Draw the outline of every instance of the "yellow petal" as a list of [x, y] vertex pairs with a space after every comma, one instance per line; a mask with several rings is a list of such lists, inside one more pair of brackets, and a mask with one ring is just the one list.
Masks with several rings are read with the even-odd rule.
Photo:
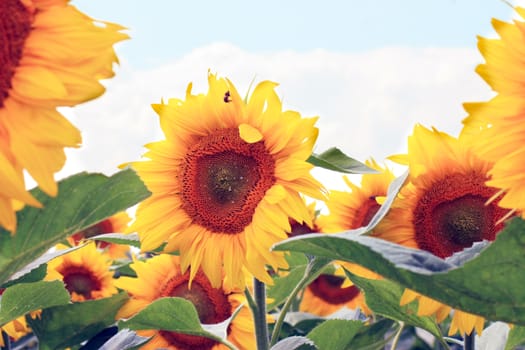
[[258, 130], [250, 125], [246, 124], [240, 124], [239, 127], [239, 133], [241, 138], [248, 143], [255, 143], [261, 140], [262, 140], [263, 136]]

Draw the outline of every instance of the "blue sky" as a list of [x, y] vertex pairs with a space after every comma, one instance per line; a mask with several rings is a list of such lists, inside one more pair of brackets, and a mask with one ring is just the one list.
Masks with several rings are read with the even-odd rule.
[[140, 159], [144, 151], [143, 145], [163, 138], [157, 117], [149, 105], [171, 97], [183, 98], [187, 84], [193, 81], [195, 94], [207, 91], [206, 76], [208, 70], [231, 79], [241, 94], [245, 92], [252, 81], [271, 80], [281, 83], [277, 91], [282, 98], [285, 108], [299, 111], [304, 116], [319, 116], [318, 125], [320, 132], [315, 152], [336, 146], [360, 161], [373, 157], [380, 162], [389, 155], [405, 151], [407, 138], [416, 122], [457, 135], [465, 114], [461, 103], [486, 100], [493, 93], [473, 70], [483, 60], [477, 49], [477, 35], [494, 36], [490, 22], [493, 17], [508, 21], [515, 15], [510, 7], [502, 0], [397, 0], [283, 1], [269, 0], [256, 2], [238, 1], [110, 0], [72, 0], [73, 4], [93, 18], [120, 23], [129, 28], [130, 39], [116, 46], [121, 63], [114, 78], [106, 82], [107, 92], [102, 97], [64, 112], [83, 133], [83, 148], [68, 151], [68, 162], [59, 177], [84, 170], [114, 173], [119, 164]]
[[490, 18], [495, 17], [505, 19], [510, 17], [512, 9], [501, 0], [318, 0], [210, 1], [142, 0], [73, 0], [74, 4], [94, 18], [104, 19], [122, 24], [128, 27], [133, 40], [122, 45], [120, 52], [135, 68], [147, 68], [179, 58], [194, 49], [215, 42], [228, 42], [251, 52], [264, 52], [290, 49], [304, 51], [320, 48], [341, 52], [358, 52], [389, 46], [431, 47], [472, 47], [478, 34], [488, 33], [490, 29]]

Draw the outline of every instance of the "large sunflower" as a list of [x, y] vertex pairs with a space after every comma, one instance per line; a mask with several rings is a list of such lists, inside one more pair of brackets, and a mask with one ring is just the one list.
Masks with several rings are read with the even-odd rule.
[[[525, 71], [525, 62], [522, 57], [525, 52], [525, 22], [516, 20], [512, 24], [493, 19], [492, 25], [501, 38], [495, 39], [479, 38], [478, 47], [486, 62], [476, 68], [478, 73], [498, 94], [488, 102], [467, 103], [463, 106], [469, 115], [463, 122], [464, 126], [462, 134], [473, 136], [476, 140], [476, 149], [482, 157], [495, 163], [490, 173], [491, 177], [487, 184], [501, 190], [505, 193], [499, 204], [505, 208], [516, 209], [525, 213]], [[521, 17], [525, 19], [525, 9], [519, 7], [515, 9]]]
[[[393, 158], [401, 161], [409, 166], [410, 174], [409, 180], [400, 192], [387, 215], [376, 228], [373, 235], [403, 245], [428, 251], [444, 259], [470, 246], [475, 242], [483, 240], [494, 240], [496, 235], [503, 227], [501, 220], [508, 211], [498, 206], [498, 198], [486, 203], [497, 194], [497, 190], [484, 184], [488, 178], [487, 173], [492, 164], [478, 158], [465, 138], [454, 138], [442, 132], [427, 129], [420, 125], [416, 125], [408, 141], [408, 155]], [[457, 325], [460, 332], [470, 334], [474, 326], [481, 323], [481, 329], [477, 325], [478, 333], [482, 330], [483, 322], [476, 316], [456, 311], [453, 317], [453, 325]], [[448, 315], [447, 306], [422, 296], [419, 300], [419, 314], [436, 314], [439, 321]], [[414, 295], [406, 293], [402, 302], [407, 302], [415, 299]], [[472, 317], [478, 318], [470, 323]]]
[[[81, 301], [104, 298], [117, 293], [118, 291], [114, 285], [113, 274], [110, 270], [111, 264], [111, 260], [108, 256], [97, 250], [94, 243], [90, 243], [85, 246], [54, 259], [48, 263], [46, 280], [61, 280], [64, 282], [66, 289], [70, 292], [72, 301]], [[63, 245], [58, 248], [65, 248]]]
[[[84, 240], [98, 235], [112, 233], [125, 233], [126, 230], [131, 219], [126, 212], [120, 212], [82, 231], [76, 233], [69, 237], [68, 240], [71, 245], [77, 245], [84, 241]], [[94, 240], [98, 249], [105, 250], [112, 259], [125, 258], [130, 249], [129, 245], [117, 244], [111, 243], [99, 240]]]
[[55, 109], [59, 106], [72, 106], [99, 96], [105, 91], [99, 80], [113, 76], [112, 66], [117, 59], [111, 45], [128, 37], [119, 31], [124, 28], [117, 25], [105, 22], [96, 22], [68, 4], [68, 0], [1, 0], [0, 5], [0, 93], [0, 225], [11, 231], [16, 230], [16, 218], [14, 212], [20, 205], [12, 200], [35, 206], [40, 204], [24, 190], [23, 170], [27, 170], [43, 190], [50, 195], [55, 195], [58, 189], [52, 174], [61, 169], [65, 161], [64, 147], [77, 147], [81, 141], [80, 132]]
[[[360, 186], [353, 183], [345, 176], [344, 180], [351, 191], [331, 191], [326, 204], [329, 211], [329, 215], [322, 215], [315, 221], [319, 230], [326, 233], [332, 233], [344, 231], [366, 226], [380, 207], [378, 199], [386, 196], [389, 184], [395, 177], [390, 170], [381, 168], [373, 159], [366, 164], [380, 172], [376, 174], [367, 174], [362, 176]], [[345, 306], [351, 309], [359, 308], [365, 313], [370, 313], [362, 293], [345, 275], [343, 269], [338, 269], [334, 275], [325, 274], [321, 275], [306, 288], [300, 306], [301, 310], [324, 316], [328, 315]], [[356, 264], [345, 262], [338, 262], [338, 264], [355, 274], [363, 277], [376, 279], [380, 276]]]
[[[116, 283], [118, 287], [127, 291], [130, 295], [130, 299], [117, 314], [117, 318], [132, 316], [157, 299], [165, 297], [180, 297], [192, 302], [196, 307], [201, 323], [206, 324], [216, 324], [228, 319], [240, 304], [246, 304], [241, 290], [228, 290], [221, 287], [217, 288], [212, 287], [211, 283], [201, 270], [196, 273], [190, 286], [190, 271], [183, 273], [181, 269], [179, 257], [166, 254], [162, 254], [143, 262], [137, 261], [130, 266], [137, 272], [137, 278], [121, 277]], [[208, 338], [161, 330], [137, 331], [140, 336], [153, 337], [151, 341], [140, 349], [226, 349], [225, 346]], [[244, 305], [228, 327], [227, 334], [228, 340], [241, 349], [255, 349], [255, 338], [253, 320], [249, 309]]]
[[273, 283], [264, 265], [269, 264], [275, 269], [288, 266], [282, 253], [270, 252], [270, 246], [287, 237], [285, 232], [289, 227], [289, 216], [298, 222], [311, 223], [311, 218], [299, 192], [314, 198], [322, 198], [321, 185], [309, 174], [312, 167], [307, 161], [318, 133], [314, 125], [317, 118], [303, 118], [295, 111], [282, 111], [281, 102], [274, 90], [276, 84], [268, 81], [260, 83], [254, 90], [247, 102], [243, 102], [231, 81], [208, 74], [209, 89], [207, 94], [193, 95], [189, 84], [185, 101], [171, 98], [168, 103], [153, 106], [158, 115], [166, 140], [147, 145], [150, 151], [145, 154], [150, 160], [132, 164], [153, 195], [139, 205], [132, 229], [140, 234], [142, 250], [152, 250], [167, 240], [166, 251], [180, 251], [182, 271], [191, 266], [191, 279], [201, 267], [215, 287], [221, 286], [223, 266], [228, 287], [245, 285], [242, 269], [244, 265], [257, 279], [267, 283]]

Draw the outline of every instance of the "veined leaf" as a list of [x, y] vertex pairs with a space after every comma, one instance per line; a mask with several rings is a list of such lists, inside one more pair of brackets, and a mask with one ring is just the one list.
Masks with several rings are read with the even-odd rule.
[[327, 268], [331, 260], [325, 259], [315, 259], [315, 261], [310, 261], [305, 257], [303, 264], [292, 266], [291, 270], [284, 276], [275, 278], [273, 286], [268, 287], [268, 296], [272, 301], [268, 306], [269, 310], [281, 304], [290, 296], [292, 292], [305, 276], [308, 272], [308, 279], [304, 280], [301, 287], [305, 287], [317, 277]]
[[119, 329], [127, 328], [132, 330], [151, 329], [158, 329], [209, 338], [222, 343], [226, 340], [216, 334], [226, 334], [226, 329], [236, 313], [235, 313], [228, 319], [218, 324], [225, 330], [221, 332], [220, 328], [208, 325], [204, 328], [201, 324], [195, 307], [191, 302], [185, 299], [176, 297], [168, 297], [157, 299], [128, 320], [119, 321]]
[[525, 327], [515, 326], [508, 333], [507, 343], [505, 347], [505, 350], [512, 350], [516, 349], [519, 345], [525, 345]]
[[126, 245], [130, 245], [135, 247], [140, 248], [140, 242], [139, 237], [137, 233], [126, 234], [116, 233], [105, 233], [107, 234], [102, 234], [94, 236], [89, 238], [89, 240], [96, 240], [116, 244]]
[[294, 350], [303, 347], [307, 346], [312, 349], [317, 349], [312, 341], [307, 338], [303, 336], [292, 336], [284, 339], [280, 341], [273, 346], [272, 346], [270, 350]]
[[0, 287], [1, 288], [7, 288], [13, 285], [21, 283], [28, 283], [37, 282], [43, 280], [47, 273], [47, 263], [46, 265], [45, 263], [40, 265], [36, 268], [32, 269], [28, 273], [23, 275], [19, 278], [7, 281], [5, 284]]
[[115, 323], [115, 315], [122, 305], [127, 301], [128, 297], [126, 293], [120, 293], [113, 296], [106, 298], [73, 303], [54, 307], [43, 310], [40, 318], [29, 320], [30, 325], [39, 340], [39, 346], [41, 350], [50, 349], [64, 349], [75, 345], [94, 336], [102, 330]]
[[11, 286], [5, 290], [0, 301], [0, 326], [10, 321], [33, 311], [59, 305], [67, 304], [70, 300], [70, 296], [64, 285], [61, 281], [41, 281], [32, 283], [22, 283]]
[[350, 174], [365, 174], [378, 173], [378, 171], [369, 167], [363, 163], [349, 157], [337, 148], [333, 147], [320, 154], [313, 153], [307, 160], [310, 163], [315, 166], [334, 171]]
[[361, 277], [346, 271], [348, 276], [360, 289], [364, 291], [367, 306], [376, 314], [398, 321], [402, 321], [407, 324], [412, 325], [426, 330], [438, 339], [442, 339], [442, 334], [433, 317], [417, 315], [417, 306], [413, 303], [404, 306], [400, 306], [400, 300], [404, 290], [399, 284], [388, 280], [374, 280]]
[[343, 320], [337, 320], [328, 320], [315, 327], [312, 331], [308, 333], [307, 338], [313, 341], [313, 342], [318, 349], [346, 350], [354, 337], [360, 329], [364, 326], [361, 321]]
[[291, 238], [276, 245], [274, 249], [298, 251], [323, 257], [353, 262], [363, 266], [406, 287], [456, 308], [485, 317], [491, 320], [500, 320], [525, 326], [525, 290], [522, 286], [525, 279], [525, 221], [515, 217], [491, 244], [478, 244], [473, 247], [444, 260], [424, 251], [408, 248], [372, 237], [365, 236], [350, 232], [330, 235], [314, 234]]
[[126, 209], [149, 196], [149, 193], [139, 178], [130, 168], [110, 177], [100, 174], [79, 173], [59, 182], [59, 191], [57, 197], [53, 198], [46, 195], [38, 188], [30, 191], [44, 206], [42, 209], [27, 207], [17, 213], [18, 227], [16, 234], [12, 236], [9, 232], [0, 228], [0, 284], [4, 283], [16, 273], [56, 244], [68, 236], [84, 229], [121, 211]]
[[347, 349], [372, 350], [383, 350], [388, 342], [392, 339], [399, 328], [400, 324], [388, 319], [384, 319], [370, 325], [362, 327], [353, 338]]

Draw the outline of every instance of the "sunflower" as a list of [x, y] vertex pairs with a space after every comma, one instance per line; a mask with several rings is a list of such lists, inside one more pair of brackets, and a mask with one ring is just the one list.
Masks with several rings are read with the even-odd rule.
[[282, 110], [282, 104], [274, 90], [276, 83], [266, 81], [257, 85], [247, 102], [243, 102], [231, 81], [208, 74], [209, 89], [207, 94], [193, 95], [189, 84], [185, 101], [171, 98], [167, 104], [153, 105], [160, 118], [160, 124], [167, 139], [147, 145], [149, 151], [145, 155], [149, 160], [132, 164], [152, 194], [137, 208], [136, 219], [131, 229], [139, 232], [142, 251], [158, 248], [166, 240], [165, 252], [180, 251], [182, 271], [191, 267], [190, 281], [201, 267], [215, 288], [221, 285], [224, 267], [227, 287], [244, 285], [243, 266], [259, 280], [271, 284], [272, 280], [264, 265], [269, 265], [275, 270], [287, 266], [283, 253], [269, 251], [272, 245], [286, 237], [290, 217], [298, 222], [310, 224], [311, 219], [300, 193], [319, 199], [323, 198], [322, 185], [309, 174], [312, 167], [306, 160], [310, 155], [319, 130], [313, 126], [318, 118], [302, 118], [298, 112]]
[[[326, 204], [330, 215], [322, 215], [315, 221], [319, 230], [326, 233], [332, 233], [354, 229], [366, 226], [380, 207], [378, 200], [386, 196], [389, 184], [395, 177], [390, 170], [381, 168], [375, 161], [371, 160], [366, 164], [380, 172], [376, 174], [368, 174], [361, 176], [361, 186], [353, 184], [345, 175], [343, 179], [351, 191], [331, 191]], [[363, 277], [375, 279], [380, 278], [380, 276], [356, 264], [345, 262], [337, 262], [336, 267], [340, 266], [333, 275], [327, 274], [322, 274], [305, 289], [300, 307], [301, 310], [323, 316], [329, 315], [344, 306], [351, 309], [359, 308], [368, 315], [370, 311], [367, 306], [363, 294], [345, 275], [343, 267], [355, 274]]]
[[320, 231], [316, 223], [316, 203], [314, 202], [307, 204], [305, 203], [310, 217], [312, 218], [310, 222], [297, 222], [294, 218], [289, 218], [289, 228], [285, 229], [288, 237], [293, 237], [309, 233], [320, 232]]
[[[489, 171], [490, 179], [487, 184], [500, 190], [504, 195], [498, 205], [525, 213], [525, 87], [525, 64], [522, 59], [525, 49], [525, 22], [516, 20], [512, 24], [493, 19], [492, 25], [501, 38], [493, 39], [479, 38], [478, 47], [486, 62], [477, 67], [477, 72], [490, 86], [498, 94], [487, 102], [467, 103], [463, 105], [469, 116], [463, 121], [464, 125], [462, 133], [476, 139], [475, 147], [480, 156], [494, 163], [493, 168]], [[525, 19], [525, 9], [517, 7], [516, 12]]]
[[39, 206], [38, 202], [25, 191], [23, 170], [27, 171], [47, 194], [56, 196], [57, 188], [53, 174], [61, 169], [65, 161], [64, 147], [77, 147], [81, 141], [80, 132], [55, 109], [59, 106], [72, 106], [99, 96], [105, 91], [99, 80], [113, 76], [112, 65], [118, 61], [111, 45], [128, 37], [119, 31], [124, 28], [112, 23], [95, 21], [68, 4], [68, 0], [1, 0], [0, 5], [0, 121], [0, 177], [2, 181], [0, 193], [0, 224], [12, 232], [16, 230], [16, 219], [14, 211], [22, 206], [13, 200], [33, 206]]
[[375, 174], [366, 174], [361, 177], [361, 183], [359, 186], [353, 183], [345, 175], [343, 178], [350, 191], [330, 191], [329, 198], [326, 204], [330, 215], [321, 215], [316, 223], [321, 227], [323, 232], [332, 233], [355, 229], [366, 226], [379, 209], [381, 200], [387, 195], [388, 188], [390, 184], [395, 177], [390, 169], [383, 168], [373, 160], [367, 160], [366, 164], [379, 172]]
[[[309, 284], [303, 291], [299, 308], [302, 311], [321, 316], [327, 316], [337, 311], [345, 306], [350, 309], [355, 309], [359, 308], [365, 312], [369, 313], [362, 294], [357, 287], [352, 284], [350, 280], [346, 277], [343, 269], [337, 264], [332, 264], [334, 273], [330, 273], [322, 274]], [[316, 202], [308, 204], [307, 208], [312, 219], [312, 224], [300, 223], [290, 218], [290, 230], [287, 231], [289, 237], [293, 237], [315, 232], [321, 232], [315, 210]]]
[[[120, 212], [82, 231], [76, 233], [69, 237], [68, 240], [71, 245], [77, 245], [87, 238], [93, 237], [98, 235], [110, 233], [121, 233], [125, 232], [131, 219], [126, 212]], [[98, 240], [94, 240], [98, 249], [105, 250], [112, 259], [116, 259], [125, 257], [129, 251], [129, 246], [120, 244], [116, 244]]]
[[[442, 258], [447, 257], [470, 246], [475, 242], [483, 240], [494, 240], [496, 235], [503, 227], [502, 219], [509, 211], [498, 206], [497, 190], [486, 185], [488, 171], [492, 164], [478, 158], [472, 149], [469, 140], [463, 137], [455, 138], [442, 132], [427, 129], [420, 125], [416, 125], [408, 141], [408, 155], [391, 157], [408, 165], [410, 172], [409, 180], [401, 190], [387, 215], [373, 231], [374, 236], [403, 245], [424, 250]], [[462, 333], [470, 334], [475, 324], [479, 334], [482, 327], [482, 318], [456, 310], [453, 317], [451, 332], [457, 329]], [[419, 313], [423, 315], [435, 314], [440, 321], [447, 315], [449, 308], [429, 298], [420, 296], [419, 301]], [[412, 294], [406, 294], [401, 302], [406, 303], [417, 298]], [[471, 323], [471, 318], [477, 318]]]
[[300, 311], [307, 312], [316, 315], [323, 316], [327, 316], [334, 313], [344, 307], [354, 310], [359, 309], [367, 315], [370, 311], [366, 304], [364, 296], [357, 286], [353, 285], [351, 281], [346, 277], [341, 267], [333, 274], [321, 274], [304, 289], [299, 307]]
[[[110, 270], [111, 264], [111, 260], [104, 254], [97, 250], [94, 243], [90, 243], [85, 246], [51, 260], [48, 264], [46, 280], [50, 281], [55, 280], [62, 280], [70, 294], [72, 301], [81, 301], [104, 298], [117, 293], [118, 291], [114, 285], [113, 274]], [[62, 245], [57, 248], [65, 248]]]
[[[351, 309], [355, 309], [360, 308], [366, 312], [369, 311], [364, 302], [364, 299], [358, 288], [351, 283], [345, 276], [344, 270], [337, 265], [333, 264], [335, 273], [329, 274], [322, 274], [309, 284], [302, 293], [301, 302], [299, 306], [300, 311], [302, 311], [321, 316], [326, 316], [331, 314], [346, 306]], [[316, 202], [308, 204], [307, 208], [312, 219], [312, 224], [300, 223], [290, 218], [290, 228], [287, 232], [289, 237], [293, 237], [303, 235], [309, 233], [321, 231], [317, 223], [316, 212], [315, 208]]]
[[[190, 272], [182, 272], [179, 257], [167, 254], [162, 254], [145, 261], [136, 261], [131, 266], [137, 274], [137, 278], [121, 277], [116, 282], [117, 286], [127, 291], [130, 295], [130, 300], [118, 311], [117, 318], [129, 318], [157, 299], [165, 297], [180, 297], [192, 302], [196, 308], [201, 324], [216, 324], [228, 319], [240, 304], [246, 304], [241, 290], [228, 290], [221, 287], [217, 288], [212, 287], [211, 283], [201, 269], [196, 273], [190, 286]], [[161, 330], [137, 331], [140, 336], [153, 337], [151, 341], [140, 349], [226, 349], [225, 346], [208, 338]], [[232, 321], [227, 331], [227, 339], [241, 349], [255, 349], [255, 340], [253, 320], [249, 309], [244, 306]]]

